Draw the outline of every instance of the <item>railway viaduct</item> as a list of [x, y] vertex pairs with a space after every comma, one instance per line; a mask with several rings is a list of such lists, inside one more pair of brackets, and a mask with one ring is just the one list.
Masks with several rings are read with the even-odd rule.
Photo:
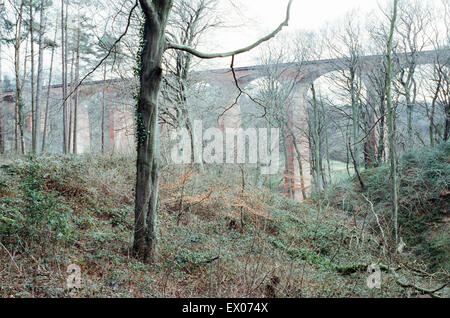
[[[313, 82], [328, 73], [348, 69], [349, 58], [339, 58], [304, 62], [300, 64], [296, 63], [278, 64], [277, 69], [283, 69], [283, 77], [295, 81], [292, 107], [288, 108], [290, 124], [295, 132], [297, 145], [293, 144], [293, 139], [289, 138], [285, 141], [288, 149], [288, 156], [286, 184], [296, 201], [303, 201], [301, 188], [309, 188], [311, 183], [309, 155], [309, 142], [302, 130], [306, 125], [307, 115], [307, 93]], [[93, 96], [97, 96], [97, 103], [106, 103], [107, 130], [108, 150], [118, 152], [132, 152], [134, 148], [134, 132], [133, 125], [134, 115], [132, 95], [123, 80], [108, 80], [105, 85], [103, 81], [91, 82], [83, 84], [80, 89], [80, 105], [78, 109], [78, 148], [80, 153], [92, 151], [93, 127], [100, 124], [98, 117], [93, 120], [87, 100]], [[203, 82], [214, 88], [229, 93], [229, 100], [222, 106], [232, 105], [239, 93], [238, 87], [243, 90], [256, 80], [266, 77], [268, 65], [258, 65], [255, 66], [235, 68], [233, 72], [230, 68], [193, 72], [190, 79], [194, 82]], [[366, 98], [368, 102], [376, 103], [376, 98], [373, 92], [370, 75], [383, 65], [384, 56], [380, 55], [360, 57], [358, 61], [361, 75], [367, 94]], [[450, 49], [441, 50], [417, 52], [415, 58], [416, 65], [435, 64], [439, 58], [441, 62], [449, 63]], [[219, 124], [222, 129], [240, 127], [240, 108], [239, 103], [227, 111], [220, 120]], [[6, 91], [1, 97], [3, 118], [14, 116], [15, 91]], [[55, 101], [61, 100], [61, 85], [55, 85], [50, 88], [51, 99]], [[410, 54], [397, 54], [397, 65], [405, 65]], [[26, 114], [27, 121], [26, 129], [31, 132], [31, 114]], [[300, 161], [295, 154], [296, 145], [302, 154]], [[10, 131], [8, 137], [10, 145], [13, 137]], [[131, 107], [122, 107], [125, 102]], [[303, 171], [301, 178], [300, 163]]]

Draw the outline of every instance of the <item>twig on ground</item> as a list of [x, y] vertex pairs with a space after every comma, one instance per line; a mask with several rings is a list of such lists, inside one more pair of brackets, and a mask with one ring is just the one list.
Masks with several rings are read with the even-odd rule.
[[10, 256], [11, 260], [15, 266], [16, 268], [19, 272], [20, 273], [22, 274], [22, 272], [15, 261], [14, 258], [6, 247], [0, 242], [0, 244], [5, 250], [9, 256]]

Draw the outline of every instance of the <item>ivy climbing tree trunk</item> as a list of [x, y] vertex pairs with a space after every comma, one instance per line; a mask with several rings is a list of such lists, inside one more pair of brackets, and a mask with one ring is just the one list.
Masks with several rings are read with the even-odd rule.
[[140, 87], [138, 99], [136, 119], [137, 139], [137, 174], [136, 179], [134, 244], [133, 249], [135, 256], [144, 261], [151, 261], [155, 258], [157, 236], [156, 232], [159, 170], [158, 165], [158, 99], [162, 77], [161, 63], [166, 44], [165, 31], [169, 13], [172, 6], [172, 0], [151, 1], [139, 0], [144, 14], [144, 20], [139, 70]]

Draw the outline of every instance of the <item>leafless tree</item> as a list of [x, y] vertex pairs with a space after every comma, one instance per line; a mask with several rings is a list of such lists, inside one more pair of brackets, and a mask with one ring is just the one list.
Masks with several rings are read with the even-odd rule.
[[396, 47], [397, 57], [403, 57], [404, 64], [399, 66], [400, 71], [397, 74], [397, 82], [398, 92], [405, 98], [407, 119], [407, 141], [409, 145], [412, 145], [414, 135], [413, 128], [413, 115], [417, 97], [417, 82], [416, 78], [417, 60], [418, 54], [428, 45], [428, 40], [426, 35], [430, 21], [430, 13], [423, 1], [414, 0], [406, 2], [399, 2], [399, 13], [398, 22], [396, 28], [396, 32], [399, 36], [399, 45]]
[[[192, 115], [193, 109], [189, 109], [188, 96], [191, 91], [193, 84], [190, 79], [190, 74], [195, 64], [192, 55], [183, 51], [178, 50], [174, 50], [167, 53], [164, 57], [164, 63], [166, 71], [166, 75], [163, 80], [162, 92], [165, 102], [161, 104], [160, 120], [165, 124], [175, 128], [185, 127], [190, 135], [191, 143], [191, 150], [192, 162], [195, 162], [195, 155], [193, 137], [193, 130]], [[170, 14], [166, 32], [166, 36], [169, 41], [196, 48], [208, 30], [219, 27], [221, 23], [215, 14], [214, 9], [217, 5], [217, 0], [197, 0], [193, 1], [181, 0], [175, 0]]]
[[355, 164], [358, 169], [360, 160], [361, 126], [361, 118], [363, 97], [362, 96], [363, 89], [362, 74], [362, 63], [361, 58], [364, 54], [364, 48], [362, 42], [361, 26], [356, 12], [350, 12], [346, 17], [344, 25], [339, 27], [328, 35], [328, 46], [331, 56], [335, 57], [338, 62], [341, 69], [338, 77], [331, 72], [328, 76], [338, 88], [338, 92], [343, 98], [348, 100], [351, 107], [351, 114], [343, 114], [351, 119], [352, 127], [351, 138], [351, 145], [355, 160]]
[[133, 251], [136, 256], [144, 260], [152, 260], [156, 254], [157, 226], [158, 182], [159, 176], [158, 115], [158, 100], [163, 73], [161, 66], [165, 50], [172, 49], [183, 51], [204, 59], [210, 59], [224, 57], [231, 57], [248, 51], [271, 39], [288, 24], [292, 0], [289, 3], [285, 19], [276, 30], [248, 46], [237, 50], [223, 53], [203, 53], [189, 46], [177, 43], [168, 42], [166, 36], [166, 30], [173, 2], [169, 0], [138, 0], [145, 17], [142, 36], [143, 44], [140, 57], [140, 69], [139, 73], [140, 83], [139, 99], [137, 109], [137, 168], [135, 210], [135, 230]]

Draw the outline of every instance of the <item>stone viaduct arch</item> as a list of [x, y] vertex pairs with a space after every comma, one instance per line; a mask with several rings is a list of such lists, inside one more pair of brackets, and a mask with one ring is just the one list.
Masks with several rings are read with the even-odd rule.
[[[346, 69], [346, 58], [304, 62], [300, 65], [292, 63], [284, 64], [278, 67], [286, 69], [283, 76], [287, 78], [295, 78], [295, 87], [293, 93], [293, 107], [289, 110], [290, 126], [296, 128], [296, 145], [290, 137], [286, 142], [288, 150], [288, 165], [286, 183], [295, 200], [302, 201], [301, 187], [309, 188], [311, 184], [308, 141], [305, 135], [301, 133], [301, 128], [307, 126], [307, 93], [312, 83], [325, 74]], [[128, 111], [120, 110], [120, 98], [123, 93], [123, 80], [109, 80], [106, 92], [108, 99], [107, 109], [108, 113], [108, 131], [107, 138], [110, 145], [109, 150], [120, 152], [133, 152], [134, 148], [134, 111], [132, 106]], [[228, 106], [233, 104], [238, 92], [232, 72], [230, 68], [195, 72], [190, 76], [193, 82], [205, 82], [224, 91], [229, 92], [229, 101], [223, 105]], [[92, 118], [82, 100], [79, 109], [79, 142], [78, 149], [82, 152], [87, 152], [91, 149], [92, 129]], [[265, 76], [264, 71], [268, 66], [256, 65], [258, 66], [243, 67], [234, 69], [240, 89], [245, 89], [250, 83]], [[370, 88], [371, 83], [368, 75], [383, 63], [383, 56], [379, 55], [360, 57], [363, 80], [366, 88]], [[226, 112], [219, 123], [222, 129], [240, 127], [240, 107], [238, 103]], [[416, 53], [416, 59], [417, 65], [434, 64], [438, 56], [448, 60], [450, 49], [437, 51], [425, 51]], [[9, 114], [14, 114], [15, 91], [6, 91], [1, 98], [2, 106]], [[103, 81], [82, 84], [81, 90], [86, 96], [90, 96], [96, 92], [102, 92], [103, 86]], [[51, 95], [53, 99], [61, 99], [61, 85], [53, 85], [51, 89]], [[297, 146], [303, 156], [301, 162], [296, 161], [295, 150]], [[400, 64], [404, 64], [406, 60], [405, 54], [398, 54], [397, 59]], [[370, 89], [366, 89], [368, 93], [367, 99], [373, 102], [375, 98]], [[303, 170], [303, 178], [300, 177], [300, 162]], [[132, 104], [132, 96], [128, 96]]]
[[[300, 202], [304, 199], [302, 195], [302, 188], [310, 188], [311, 184], [309, 153], [309, 142], [301, 127], [307, 127], [307, 94], [311, 84], [321, 77], [328, 73], [348, 69], [348, 62], [346, 58], [311, 61], [304, 62], [300, 65], [293, 63], [287, 63], [277, 67], [285, 70], [283, 77], [295, 79], [295, 87], [293, 93], [293, 106], [289, 110], [290, 126], [294, 128], [296, 146], [291, 138], [285, 140], [287, 147], [288, 157], [286, 183], [286, 187], [292, 195], [295, 200]], [[212, 86], [226, 87], [226, 91], [231, 93], [229, 105], [232, 105], [234, 100], [238, 93], [235, 80], [231, 69], [221, 69], [193, 73], [192, 81], [201, 81], [206, 82]], [[366, 100], [370, 103], [376, 104], [376, 97], [370, 88], [372, 84], [369, 75], [382, 65], [385, 56], [378, 55], [360, 57], [360, 66], [362, 79], [367, 92]], [[263, 71], [269, 66], [258, 65], [247, 67], [235, 68], [234, 70], [238, 85], [243, 91], [252, 82], [267, 75]], [[416, 52], [416, 65], [435, 64], [437, 57], [448, 60], [450, 50]], [[226, 113], [221, 122], [222, 128], [239, 128], [240, 122], [240, 106], [236, 105]], [[405, 54], [398, 54], [396, 58], [399, 65], [403, 65], [407, 62]], [[296, 158], [296, 148], [300, 151], [302, 158], [300, 162]]]
[[[106, 151], [111, 152], [131, 152], [134, 148], [134, 131], [133, 127], [134, 119], [134, 113], [122, 107], [123, 103], [123, 81], [119, 80], [108, 80], [104, 85], [103, 81], [96, 81], [84, 83], [79, 89], [79, 98], [77, 128], [77, 153], [83, 153], [100, 151], [101, 137], [96, 135], [101, 134], [101, 119], [98, 114], [101, 112], [102, 105], [103, 91], [105, 92], [105, 137]], [[10, 90], [5, 92], [0, 97], [4, 125], [6, 132], [5, 140], [12, 152], [14, 145], [14, 135], [15, 91]], [[53, 130], [58, 130], [62, 129], [60, 111], [54, 111], [61, 109], [62, 89], [61, 85], [52, 85], [50, 88], [50, 106], [55, 110], [50, 110], [49, 115], [48, 133], [51, 134]], [[31, 112], [29, 111], [24, 113], [25, 121], [25, 134], [26, 144], [29, 144], [29, 138], [31, 134]], [[41, 118], [41, 132], [43, 131], [44, 121], [45, 98], [44, 97]], [[25, 91], [23, 96], [26, 103], [30, 100], [29, 92]], [[53, 151], [60, 151], [62, 147], [55, 146]], [[43, 92], [47, 93], [47, 87], [44, 87]], [[60, 144], [58, 139], [54, 141]], [[96, 116], [92, 115], [96, 112]]]

